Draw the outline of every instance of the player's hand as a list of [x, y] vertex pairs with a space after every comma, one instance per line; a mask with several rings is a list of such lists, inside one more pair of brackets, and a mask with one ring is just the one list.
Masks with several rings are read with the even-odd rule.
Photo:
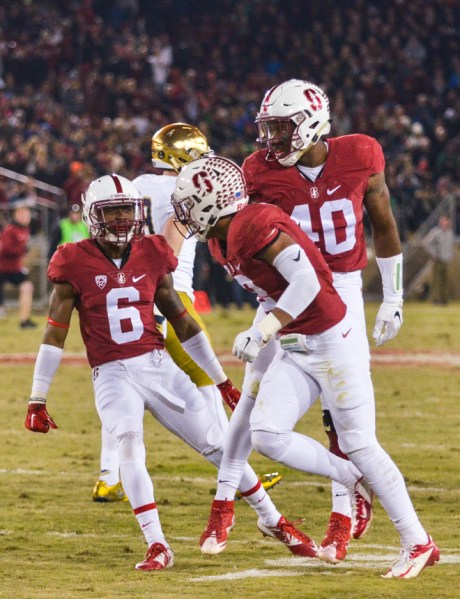
[[221, 393], [222, 397], [225, 402], [230, 408], [233, 412], [238, 402], [241, 395], [240, 391], [234, 386], [230, 379], [228, 379], [222, 383], [218, 384], [217, 387]]
[[403, 322], [403, 315], [402, 311], [403, 301], [401, 300], [394, 302], [383, 302], [381, 305], [377, 314], [372, 336], [375, 340], [377, 347], [394, 338], [398, 332]]
[[261, 349], [265, 344], [263, 340], [262, 334], [257, 327], [254, 326], [246, 331], [239, 333], [235, 339], [232, 352], [235, 356], [244, 362], [252, 362], [255, 360]]
[[50, 427], [54, 429], [58, 428], [54, 421], [48, 413], [46, 408], [46, 404], [42, 403], [29, 403], [25, 423], [26, 428], [34, 432], [47, 433]]

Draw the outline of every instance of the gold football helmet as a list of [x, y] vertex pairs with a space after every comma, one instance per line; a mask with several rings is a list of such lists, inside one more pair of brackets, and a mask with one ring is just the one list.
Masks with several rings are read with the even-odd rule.
[[191, 125], [183, 123], [174, 123], [165, 126], [158, 130], [152, 137], [152, 163], [154, 167], [164, 169], [175, 170], [178, 174], [182, 167], [186, 164], [201, 157], [214, 154], [210, 148], [206, 138], [199, 129]]

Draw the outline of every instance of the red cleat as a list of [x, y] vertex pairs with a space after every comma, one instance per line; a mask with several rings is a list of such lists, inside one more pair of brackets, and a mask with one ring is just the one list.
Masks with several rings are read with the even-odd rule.
[[235, 526], [234, 505], [234, 501], [214, 500], [212, 504], [208, 525], [206, 529], [201, 536], [200, 541], [201, 553], [211, 555], [219, 554], [225, 550], [229, 532]]
[[326, 534], [319, 548], [317, 557], [322, 560], [331, 563], [337, 563], [345, 558], [347, 553], [347, 549], [350, 539], [351, 523], [351, 519], [344, 515], [332, 511], [330, 518]]
[[257, 526], [264, 536], [269, 536], [277, 539], [287, 546], [290, 552], [295, 555], [307, 557], [317, 557], [318, 548], [315, 542], [304, 533], [295, 527], [293, 522], [287, 521], [283, 515], [275, 527], [271, 527], [264, 525], [260, 518], [257, 523]]
[[161, 543], [157, 542], [150, 546], [147, 552], [143, 562], [136, 564], [135, 569], [146, 571], [155, 570], [161, 570], [167, 568], [172, 567], [174, 562], [174, 554], [172, 550]]

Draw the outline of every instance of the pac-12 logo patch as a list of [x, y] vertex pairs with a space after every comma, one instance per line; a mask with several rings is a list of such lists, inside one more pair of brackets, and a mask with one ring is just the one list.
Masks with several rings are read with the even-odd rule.
[[95, 281], [97, 285], [100, 289], [102, 289], [106, 286], [107, 282], [107, 276], [105, 275], [99, 275], [95, 276]]

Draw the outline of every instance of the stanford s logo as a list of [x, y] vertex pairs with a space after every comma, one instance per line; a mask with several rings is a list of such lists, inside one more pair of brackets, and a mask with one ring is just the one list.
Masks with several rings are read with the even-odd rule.
[[200, 171], [193, 176], [192, 181], [195, 187], [199, 193], [210, 193], [213, 189], [211, 181], [208, 177], [208, 173], [204, 171]]
[[319, 191], [317, 187], [311, 187], [310, 190], [310, 194], [313, 199], [317, 199], [319, 196]]
[[322, 101], [321, 97], [315, 89], [310, 88], [306, 90], [305, 89], [304, 94], [309, 103], [312, 110], [315, 111], [321, 110], [322, 106]]
[[95, 276], [95, 281], [97, 285], [100, 289], [102, 289], [106, 286], [107, 282], [107, 276], [105, 275], [99, 275]]

